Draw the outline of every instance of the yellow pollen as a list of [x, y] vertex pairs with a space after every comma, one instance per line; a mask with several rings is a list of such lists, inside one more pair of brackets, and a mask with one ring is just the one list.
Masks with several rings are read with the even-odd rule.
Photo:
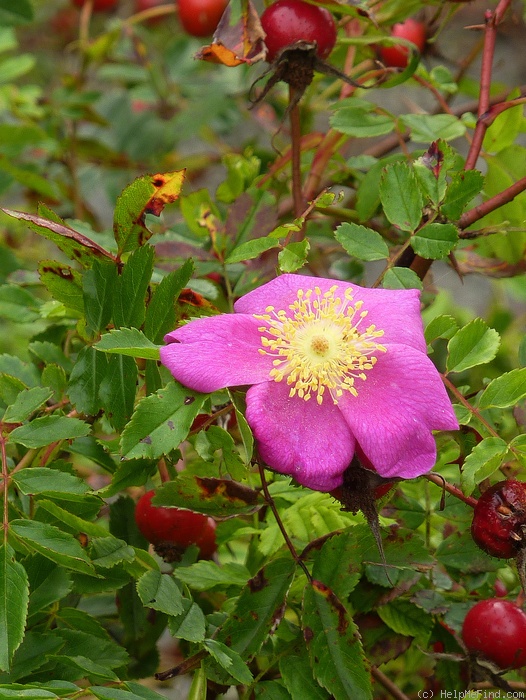
[[368, 312], [362, 309], [363, 301], [354, 302], [351, 288], [346, 288], [343, 300], [337, 294], [339, 286], [335, 285], [323, 294], [317, 285], [314, 289], [298, 290], [296, 300], [285, 310], [276, 310], [271, 305], [265, 309], [266, 313], [255, 315], [256, 319], [264, 321], [265, 325], [259, 327], [262, 345], [259, 352], [273, 357], [273, 367], [270, 372], [270, 378], [278, 382], [285, 380], [290, 389], [289, 397], [297, 396], [308, 402], [315, 395], [317, 403], [321, 405], [327, 391], [336, 405], [345, 391], [357, 397], [356, 379], [366, 381], [368, 372], [375, 366], [378, 353], [386, 352], [386, 347], [375, 341], [385, 334], [373, 325], [364, 328], [360, 327]]

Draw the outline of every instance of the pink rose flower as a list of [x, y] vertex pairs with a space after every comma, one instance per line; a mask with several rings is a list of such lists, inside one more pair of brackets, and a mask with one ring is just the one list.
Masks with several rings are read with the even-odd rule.
[[240, 298], [234, 305], [235, 313], [195, 319], [166, 335], [160, 359], [180, 383], [204, 394], [228, 387], [248, 385], [246, 418], [254, 434], [261, 457], [272, 470], [292, 476], [299, 483], [314, 490], [330, 491], [342, 484], [343, 474], [356, 452], [366, 458], [383, 478], [414, 478], [432, 469], [437, 458], [433, 430], [458, 430], [458, 423], [438, 371], [427, 356], [421, 318], [418, 290], [367, 289], [345, 282], [286, 273]]

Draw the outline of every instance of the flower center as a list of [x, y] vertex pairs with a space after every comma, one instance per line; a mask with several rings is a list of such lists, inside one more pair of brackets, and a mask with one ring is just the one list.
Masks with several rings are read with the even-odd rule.
[[270, 378], [277, 382], [285, 380], [290, 387], [289, 397], [297, 396], [307, 401], [314, 395], [321, 406], [326, 390], [336, 405], [345, 390], [354, 396], [359, 395], [354, 383], [358, 379], [366, 381], [368, 371], [373, 368], [377, 360], [375, 353], [386, 352], [386, 347], [375, 341], [385, 333], [372, 325], [365, 328], [360, 327], [368, 312], [362, 309], [363, 301], [353, 303], [352, 289], [346, 288], [343, 301], [336, 294], [339, 286], [335, 285], [323, 294], [319, 287], [297, 291], [297, 298], [286, 310], [276, 310], [272, 305], [265, 309], [266, 313], [255, 315], [258, 320], [265, 321], [266, 325], [260, 327], [262, 347], [259, 352], [274, 357]]

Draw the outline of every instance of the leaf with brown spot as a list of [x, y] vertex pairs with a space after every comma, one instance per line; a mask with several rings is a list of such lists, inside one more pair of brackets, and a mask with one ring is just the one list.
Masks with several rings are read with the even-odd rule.
[[189, 509], [219, 518], [256, 512], [264, 505], [264, 500], [259, 492], [232, 480], [198, 476], [186, 473], [181, 473], [176, 480], [165, 483], [157, 491], [153, 503], [158, 506], [173, 506]]
[[29, 227], [35, 232], [51, 241], [71, 259], [76, 261], [84, 267], [90, 268], [94, 259], [104, 259], [115, 260], [113, 255], [83, 234], [69, 227], [63, 222], [48, 219], [40, 216], [14, 210], [3, 208], [2, 211], [13, 218], [27, 222]]
[[327, 585], [314, 579], [305, 589], [302, 616], [302, 626], [314, 676], [321, 685], [338, 700], [371, 700], [372, 696], [371, 681], [358, 631], [350, 613]]
[[145, 220], [146, 214], [160, 215], [166, 205], [172, 203], [177, 200], [180, 194], [185, 174], [184, 170], [165, 173], [160, 173], [138, 177], [121, 192], [116, 204], [113, 226], [114, 236], [117, 243], [119, 256], [123, 253], [133, 250], [145, 244], [153, 233], [146, 227]]
[[82, 277], [80, 273], [69, 266], [59, 262], [51, 260], [43, 260], [39, 262], [38, 270], [41, 281], [54, 299], [62, 303], [68, 308], [83, 314], [84, 312], [84, 304], [82, 284]]
[[261, 25], [258, 14], [250, 0], [244, 0], [240, 5], [229, 3], [221, 19], [214, 35], [212, 44], [203, 47], [195, 56], [199, 59], [232, 67], [245, 63], [252, 64], [265, 58], [266, 50], [264, 42], [265, 34]]

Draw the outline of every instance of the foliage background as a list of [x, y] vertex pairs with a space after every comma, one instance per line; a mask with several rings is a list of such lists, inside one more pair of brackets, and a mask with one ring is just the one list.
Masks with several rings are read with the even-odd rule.
[[[340, 8], [351, 20], [329, 60], [342, 71], [371, 69], [375, 45], [385, 40], [392, 23], [415, 13], [427, 21], [431, 40], [426, 55], [376, 89], [358, 91], [318, 74], [301, 101], [302, 181], [305, 210], [294, 210], [290, 144], [300, 140], [287, 115], [288, 88], [280, 83], [259, 105], [250, 105], [251, 86], [263, 70], [260, 64], [230, 68], [194, 60], [202, 42], [184, 35], [171, 4], [159, 23], [151, 25], [123, 0], [114, 13], [88, 15], [58, 1], [0, 0], [0, 190], [3, 208], [0, 244], [0, 392], [4, 537], [0, 565], [0, 697], [149, 699], [165, 693], [204, 699], [228, 691], [236, 697], [301, 698], [416, 697], [417, 692], [482, 688], [501, 681], [492, 669], [467, 658], [458, 633], [472, 603], [505, 587], [506, 597], [524, 601], [516, 564], [486, 556], [469, 538], [472, 501], [487, 484], [522, 473], [525, 460], [525, 169], [523, 75], [524, 3], [465, 3], [417, 2], [353, 3]], [[187, 395], [156, 362], [162, 335], [188, 316], [229, 311], [233, 300], [277, 272], [308, 271], [368, 285], [421, 287], [428, 347], [450, 390], [463, 430], [439, 437], [438, 476], [397, 484], [378, 504], [387, 569], [363, 515], [343, 512], [335, 498], [296, 486], [267, 472], [268, 492], [262, 490], [240, 392], [223, 392], [185, 404]], [[214, 561], [199, 561], [194, 547], [176, 564], [163, 563], [136, 529], [132, 512], [139, 494], [158, 486], [158, 503], [190, 507], [217, 518], [218, 553]], [[189, 685], [152, 678], [173, 666]], [[500, 15], [493, 50], [485, 12]], [[190, 430], [197, 412], [209, 415], [208, 430]], [[522, 670], [503, 676], [515, 688], [525, 687]], [[430, 175], [437, 148], [444, 157], [436, 177]], [[492, 201], [482, 218], [473, 207]], [[515, 187], [509, 202], [498, 198]], [[283, 541], [281, 522], [293, 551]]]

